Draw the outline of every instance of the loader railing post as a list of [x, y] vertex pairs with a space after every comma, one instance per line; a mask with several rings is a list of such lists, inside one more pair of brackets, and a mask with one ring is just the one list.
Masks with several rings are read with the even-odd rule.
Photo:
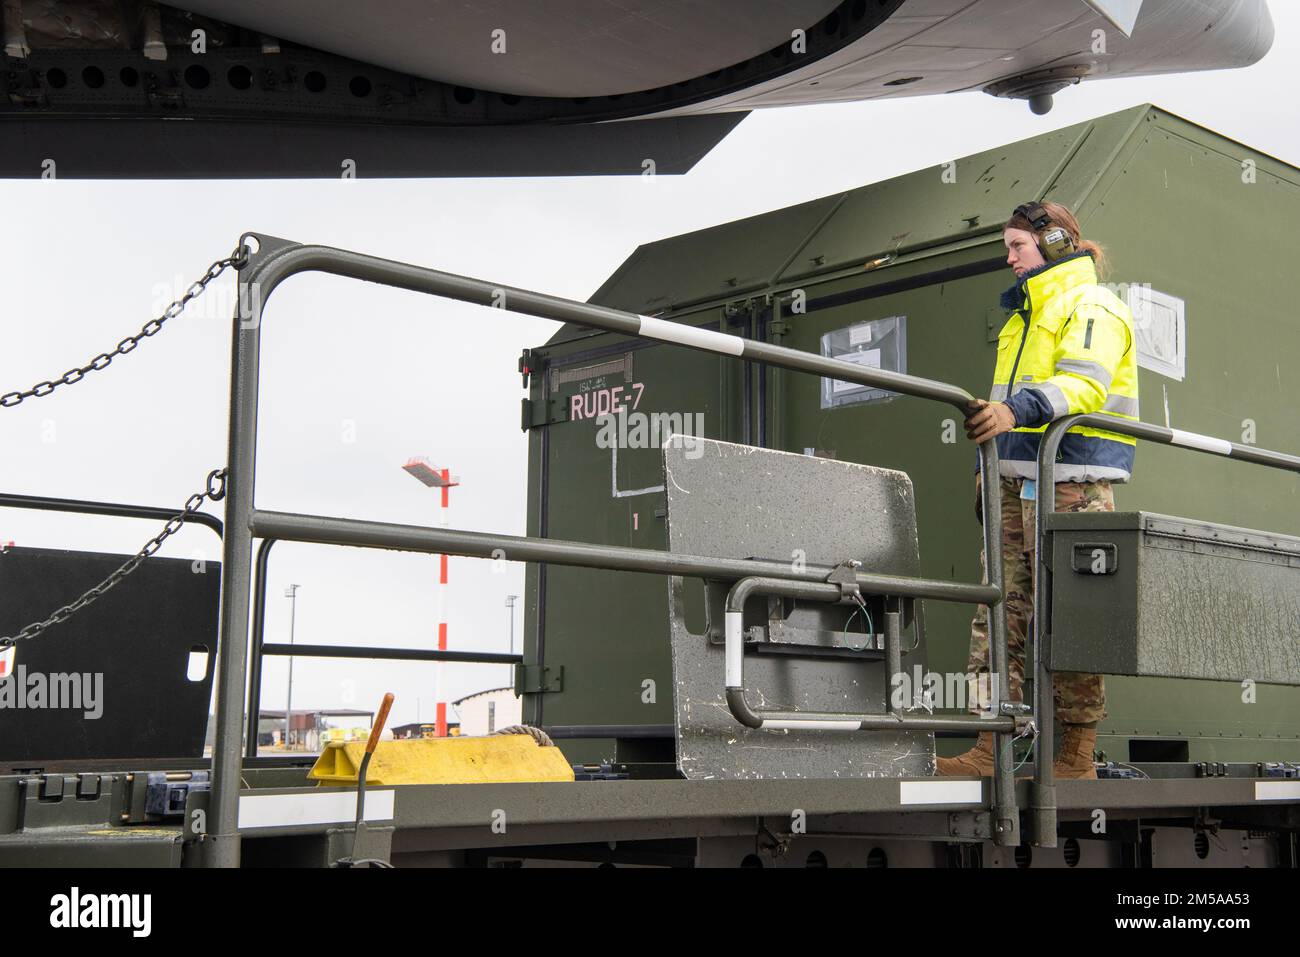
[[1045, 514], [1055, 512], [1055, 458], [1063, 436], [1075, 425], [1097, 428], [1149, 441], [1186, 448], [1300, 474], [1300, 457], [1180, 430], [1120, 419], [1099, 412], [1062, 417], [1048, 424], [1041, 438], [1037, 463], [1037, 502], [1034, 526], [1036, 575], [1027, 667], [1034, 676], [1035, 715], [1039, 729], [1035, 744], [1035, 775], [1031, 791], [1031, 842], [1039, 846], [1056, 847], [1056, 809], [1054, 767], [1054, 699], [1050, 661], [1052, 635], [1050, 627], [1052, 574]]
[[[259, 284], [266, 270], [268, 250], [262, 245], [239, 272], [238, 295], [232, 333], [231, 394], [227, 452], [226, 511], [220, 608], [220, 628], [214, 742], [212, 758], [212, 802], [203, 861], [210, 867], [238, 867], [240, 860], [238, 809], [242, 766], [243, 704], [247, 671], [249, 596], [252, 538], [247, 519], [253, 504], [260, 335], [263, 290]], [[256, 714], [246, 719], [256, 725]]]

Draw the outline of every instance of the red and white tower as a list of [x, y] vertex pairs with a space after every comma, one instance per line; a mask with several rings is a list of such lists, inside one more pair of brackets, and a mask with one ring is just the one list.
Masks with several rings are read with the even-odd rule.
[[[425, 458], [416, 457], [408, 460], [402, 468], [428, 487], [440, 489], [440, 500], [438, 522], [439, 526], [446, 526], [448, 521], [449, 489], [460, 482], [452, 480], [448, 469], [437, 469]], [[436, 596], [437, 648], [441, 651], [447, 650], [448, 629], [445, 613], [446, 593], [448, 581], [448, 555], [438, 554], [439, 571]], [[447, 736], [446, 705], [443, 688], [443, 662], [436, 662], [435, 668], [436, 734], [439, 738]]]

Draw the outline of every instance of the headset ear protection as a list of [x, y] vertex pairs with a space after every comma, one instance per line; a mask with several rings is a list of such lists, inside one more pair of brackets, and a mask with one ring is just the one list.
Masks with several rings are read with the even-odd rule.
[[1076, 251], [1068, 231], [1059, 226], [1050, 226], [1050, 216], [1038, 201], [1019, 205], [1013, 214], [1022, 216], [1030, 222], [1036, 234], [1036, 240], [1045, 261], [1054, 262]]

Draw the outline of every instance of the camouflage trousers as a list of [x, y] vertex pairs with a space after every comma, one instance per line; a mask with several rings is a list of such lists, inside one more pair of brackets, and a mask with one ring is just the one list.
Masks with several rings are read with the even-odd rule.
[[[1023, 479], [1002, 477], [1001, 485], [1003, 575], [1008, 637], [1008, 679], [1010, 700], [1022, 701], [1026, 643], [1033, 614], [1033, 596], [1036, 580], [1034, 526], [1036, 501], [1020, 498]], [[1057, 717], [1061, 722], [1082, 724], [1099, 721], [1105, 717], [1105, 694], [1103, 676], [1072, 672], [1055, 672], [1052, 678]], [[1114, 511], [1114, 494], [1109, 480], [1082, 483], [1062, 482], [1055, 485], [1057, 511]], [[989, 673], [988, 607], [980, 604], [973, 620], [968, 672], [977, 676]], [[988, 680], [974, 682], [987, 694]], [[972, 711], [981, 703], [977, 695], [972, 695]], [[977, 511], [980, 478], [977, 474]]]

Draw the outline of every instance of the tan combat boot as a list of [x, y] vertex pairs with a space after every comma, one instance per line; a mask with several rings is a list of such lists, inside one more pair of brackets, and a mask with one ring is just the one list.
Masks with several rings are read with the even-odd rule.
[[992, 776], [995, 762], [993, 752], [993, 734], [989, 732], [981, 732], [975, 748], [951, 758], [941, 757], [936, 758], [936, 774], [947, 776]]
[[1096, 745], [1096, 722], [1089, 724], [1064, 724], [1061, 745], [1053, 768], [1055, 776], [1059, 779], [1097, 779], [1093, 757]]

